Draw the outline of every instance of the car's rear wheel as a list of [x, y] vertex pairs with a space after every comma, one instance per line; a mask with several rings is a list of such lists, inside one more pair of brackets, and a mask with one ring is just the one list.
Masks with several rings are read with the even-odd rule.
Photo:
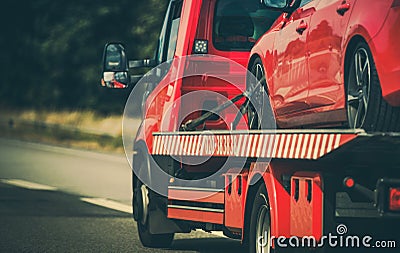
[[347, 73], [346, 90], [347, 123], [349, 128], [362, 128], [367, 131], [398, 131], [400, 123], [400, 108], [396, 108], [389, 105], [383, 98], [379, 79], [373, 58], [368, 46], [365, 42], [359, 42], [351, 55], [349, 68]]
[[248, 121], [248, 125], [249, 129], [270, 129], [275, 128], [275, 122], [273, 113], [271, 109], [271, 105], [267, 91], [267, 86], [264, 69], [261, 59], [257, 58], [251, 66], [250, 71], [253, 76], [247, 77], [247, 90], [252, 92], [250, 97], [250, 101], [247, 112]]

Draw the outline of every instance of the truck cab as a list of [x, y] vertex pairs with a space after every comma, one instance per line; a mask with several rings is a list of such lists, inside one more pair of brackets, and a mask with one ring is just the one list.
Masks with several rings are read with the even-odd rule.
[[[197, 118], [223, 103], [244, 92], [246, 85], [246, 67], [251, 49], [259, 37], [267, 31], [278, 16], [277, 12], [266, 9], [264, 4], [258, 0], [241, 1], [237, 0], [171, 0], [167, 9], [153, 59], [129, 60], [123, 43], [109, 43], [104, 48], [102, 85], [111, 88], [126, 88], [130, 86], [145, 86], [142, 101], [134, 101], [142, 104], [142, 121], [134, 141], [133, 176], [133, 200], [134, 218], [137, 222], [139, 234], [142, 244], [149, 247], [164, 247], [170, 244], [175, 232], [189, 232], [194, 228], [167, 218], [167, 187], [163, 184], [168, 183], [168, 177], [152, 168], [157, 166], [149, 154], [153, 147], [153, 132], [178, 131], [183, 122]], [[195, 130], [229, 130], [238, 110], [239, 104], [244, 101], [236, 101], [237, 105], [209, 118]], [[141, 68], [152, 68], [145, 76], [132, 76], [131, 72]], [[238, 127], [246, 130], [247, 126], [244, 119]]]

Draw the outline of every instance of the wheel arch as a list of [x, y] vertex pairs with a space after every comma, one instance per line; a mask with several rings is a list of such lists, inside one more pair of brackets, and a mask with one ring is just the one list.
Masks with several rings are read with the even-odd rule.
[[244, 225], [243, 225], [245, 237], [248, 233], [249, 225], [248, 223], [252, 208], [252, 205], [256, 196], [255, 195], [258, 189], [262, 184], [265, 188], [267, 195], [267, 199], [270, 210], [270, 221], [271, 235], [276, 236], [290, 236], [290, 218], [290, 194], [283, 185], [282, 180], [283, 175], [286, 174], [291, 173], [285, 164], [277, 162], [270, 162], [267, 164], [260, 164], [253, 168], [253, 171], [249, 174], [248, 187], [245, 203], [244, 218]]
[[[248, 235], [250, 227], [250, 221], [252, 210], [252, 206], [254, 201], [256, 197], [256, 194], [259, 188], [263, 186], [264, 187], [266, 192], [268, 192], [267, 190], [266, 183], [263, 179], [263, 176], [259, 173], [255, 174], [253, 174], [250, 178], [248, 186], [247, 195], [246, 193], [245, 207], [243, 221], [243, 226], [242, 241], [246, 243], [246, 239], [248, 239]], [[269, 198], [268, 201], [269, 203]]]
[[[260, 59], [262, 63], [261, 57], [258, 53], [254, 53], [254, 55], [253, 53], [249, 59], [247, 67], [247, 75], [251, 75], [252, 74], [251, 71], [253, 65], [257, 59]], [[247, 78], [246, 79], [246, 91], [248, 87], [248, 81], [250, 77], [249, 77]]]
[[136, 151], [140, 148], [141, 150], [147, 152], [145, 153], [150, 154], [153, 146], [153, 138], [152, 134], [155, 132], [159, 131], [159, 127], [158, 122], [156, 119], [152, 118], [148, 118], [144, 119], [141, 123], [136, 135], [134, 142], [134, 148], [133, 146], [134, 151]]
[[[150, 166], [150, 163], [148, 153], [148, 149], [146, 144], [144, 140], [140, 140], [134, 143], [134, 152], [132, 164], [132, 190], [134, 190], [137, 185], [138, 181], [138, 178], [135, 172], [135, 167], [139, 166], [139, 162], [140, 162], [144, 161], [142, 159], [146, 159], [146, 163]], [[141, 157], [143, 158], [141, 159], [138, 158]]]
[[248, 72], [249, 71], [251, 71], [251, 67], [254, 63], [257, 58], [261, 59], [261, 57], [258, 53], [254, 53], [254, 55], [253, 53], [249, 59], [247, 67]]
[[351, 62], [351, 55], [353, 54], [356, 47], [360, 42], [365, 42], [369, 47], [369, 45], [363, 36], [359, 35], [354, 35], [349, 41], [346, 47], [345, 55], [343, 65], [343, 72], [344, 74], [343, 79], [343, 83], [346, 89], [346, 79], [348, 75], [349, 70], [349, 66]]
[[134, 211], [136, 211], [136, 210], [134, 198], [135, 198], [135, 190], [138, 186], [140, 181], [139, 182], [139, 178], [136, 174], [138, 170], [138, 166], [140, 166], [140, 162], [143, 162], [143, 160], [147, 160], [145, 162], [149, 165], [150, 163], [148, 157], [148, 155], [144, 155], [147, 153], [147, 147], [144, 141], [142, 140], [135, 142], [134, 149], [132, 164], [131, 173], [132, 171], [132, 181], [131, 185], [132, 189], [132, 199], [133, 217], [135, 221], [139, 221], [139, 213]]

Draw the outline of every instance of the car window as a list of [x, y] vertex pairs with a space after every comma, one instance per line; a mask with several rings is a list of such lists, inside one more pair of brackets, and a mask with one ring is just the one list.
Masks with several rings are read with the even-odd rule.
[[245, 1], [241, 0], [218, 0], [216, 3], [213, 26], [213, 44], [216, 49], [224, 51], [250, 51], [258, 38], [267, 31], [280, 14], [279, 12], [273, 11], [265, 8], [265, 5], [259, 0], [249, 0]]

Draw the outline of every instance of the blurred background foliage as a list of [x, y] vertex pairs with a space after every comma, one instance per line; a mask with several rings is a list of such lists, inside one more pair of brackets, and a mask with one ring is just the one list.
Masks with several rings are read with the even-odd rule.
[[168, 0], [122, 0], [114, 1], [96, 0], [72, 0], [68, 1], [40, 0], [3, 0], [1, 6], [0, 25], [1, 29], [0, 42], [0, 69], [1, 73], [0, 94], [0, 107], [5, 108], [27, 109], [74, 110], [93, 110], [102, 114], [121, 114], [130, 90], [109, 90], [100, 86], [102, 53], [105, 43], [113, 41], [123, 42], [127, 48], [128, 56], [132, 59], [148, 58], [153, 56]]

